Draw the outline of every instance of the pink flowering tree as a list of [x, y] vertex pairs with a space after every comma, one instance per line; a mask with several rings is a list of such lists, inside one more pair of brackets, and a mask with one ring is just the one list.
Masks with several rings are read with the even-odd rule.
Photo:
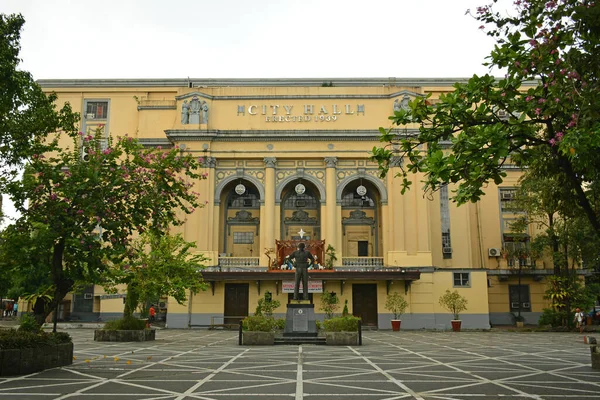
[[488, 67], [502, 71], [505, 77], [497, 78], [490, 75], [474, 76], [465, 82], [454, 84], [454, 91], [435, 100], [427, 96], [414, 99], [406, 110], [399, 110], [390, 118], [393, 125], [390, 129], [380, 128], [381, 140], [386, 145], [372, 149], [373, 159], [379, 162], [383, 174], [387, 174], [391, 157], [406, 157], [398, 175], [403, 181], [403, 191], [410, 187], [413, 173], [424, 173], [425, 191], [434, 191], [446, 183], [458, 184], [452, 199], [460, 204], [478, 201], [484, 193], [482, 189], [488, 182], [503, 183], [506, 164], [528, 167], [540, 160], [564, 182], [568, 195], [574, 199], [580, 214], [586, 217], [596, 237], [600, 238], [600, 216], [594, 203], [600, 169], [600, 79], [600, 8], [593, 0], [515, 0], [513, 9], [507, 11], [493, 0], [490, 5], [479, 7], [472, 16], [481, 22], [481, 30], [497, 41], [487, 60]]
[[[82, 285], [111, 283], [118, 269], [133, 252], [132, 239], [134, 235], [148, 231], [158, 233], [183, 223], [183, 217], [199, 206], [198, 194], [192, 190], [193, 182], [204, 177], [200, 172], [201, 161], [176, 149], [146, 149], [129, 136], [121, 137], [113, 141], [105, 138], [100, 128], [95, 137], [77, 133], [59, 133], [51, 145], [51, 152], [31, 155], [23, 179], [9, 184], [9, 192], [21, 216], [10, 230], [10, 243], [16, 244], [13, 252], [28, 252], [36, 255], [36, 266], [45, 270], [48, 280], [37, 289], [41, 293], [52, 293], [51, 299], [39, 296], [33, 308], [37, 321], [41, 323], [67, 294]], [[59, 137], [69, 135], [73, 140], [73, 146], [69, 149], [59, 146]], [[35, 247], [35, 251], [19, 248], [19, 243]], [[82, 160], [81, 147], [87, 148], [87, 158]], [[19, 273], [19, 265], [14, 273]]]

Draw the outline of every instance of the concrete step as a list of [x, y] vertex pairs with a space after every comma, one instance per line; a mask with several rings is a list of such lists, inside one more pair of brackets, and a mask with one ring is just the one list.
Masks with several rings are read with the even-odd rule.
[[276, 337], [274, 345], [293, 345], [306, 344], [321, 345], [325, 345], [326, 341], [325, 337], [294, 337], [287, 336], [285, 337]]

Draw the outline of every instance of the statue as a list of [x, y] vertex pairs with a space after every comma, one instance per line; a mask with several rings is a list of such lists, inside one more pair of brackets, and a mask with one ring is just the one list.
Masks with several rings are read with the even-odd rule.
[[182, 105], [182, 110], [181, 121], [182, 125], [185, 125], [189, 123], [189, 105], [186, 100], [185, 99]]
[[296, 266], [295, 275], [294, 300], [299, 300], [299, 287], [300, 281], [302, 278], [303, 290], [303, 299], [308, 301], [308, 275], [309, 259], [311, 265], [315, 261], [313, 256], [310, 252], [305, 250], [305, 243], [298, 243], [298, 250], [294, 251], [288, 258], [295, 260], [295, 268]]
[[394, 105], [393, 106], [394, 112], [397, 112], [403, 109], [404, 110], [409, 110], [409, 104], [410, 98], [408, 95], [404, 95], [402, 99], [401, 100], [397, 99], [394, 101]]
[[192, 124], [200, 124], [200, 116], [201, 104], [197, 96], [194, 96], [191, 101], [189, 105], [190, 111], [189, 123]]
[[208, 122], [208, 109], [209, 111], [208, 105], [206, 101], [203, 101], [201, 106], [202, 114], [201, 123], [203, 124], [207, 124]]

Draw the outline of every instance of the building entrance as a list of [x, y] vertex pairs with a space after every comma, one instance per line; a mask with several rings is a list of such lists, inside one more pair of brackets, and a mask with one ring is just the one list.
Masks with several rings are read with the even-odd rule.
[[232, 283], [230, 284], [225, 284], [224, 320], [224, 324], [238, 324], [240, 320], [248, 316], [249, 286], [247, 283]]
[[377, 311], [377, 284], [352, 284], [352, 295], [353, 299], [352, 304], [353, 315], [362, 318], [362, 324], [365, 326], [377, 327], [378, 316]]

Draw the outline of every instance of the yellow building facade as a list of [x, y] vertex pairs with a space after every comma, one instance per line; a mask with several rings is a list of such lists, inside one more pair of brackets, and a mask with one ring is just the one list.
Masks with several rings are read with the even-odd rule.
[[[394, 156], [389, 174], [381, 179], [377, 164], [369, 161], [369, 150], [380, 145], [378, 127], [391, 127], [388, 117], [415, 97], [431, 93], [433, 101], [443, 93], [451, 91], [456, 79], [273, 79], [241, 80], [44, 80], [37, 82], [47, 91], [57, 92], [60, 102], [69, 102], [82, 117], [81, 130], [89, 133], [102, 124], [107, 135], [135, 137], [147, 147], [175, 148], [205, 159], [207, 178], [193, 183], [205, 206], [188, 215], [181, 231], [209, 260], [203, 276], [210, 285], [208, 290], [191, 296], [183, 306], [169, 300], [165, 305], [169, 328], [201, 327], [234, 322], [254, 312], [258, 299], [268, 291], [283, 304], [275, 313], [284, 316], [294, 272], [280, 270], [285, 258], [281, 243], [321, 243], [315, 251], [322, 265], [327, 261], [324, 249], [331, 244], [337, 256], [333, 270], [311, 271], [309, 288], [316, 311], [320, 308], [320, 292], [334, 290], [352, 314], [363, 317], [363, 323], [383, 329], [390, 328], [391, 313], [384, 306], [388, 292], [399, 291], [410, 304], [402, 323], [403, 329], [448, 329], [452, 316], [437, 303], [445, 289], [457, 290], [468, 299], [468, 310], [461, 314], [464, 328], [489, 328], [491, 324], [511, 324], [512, 314], [521, 311], [529, 324], [536, 322], [544, 306], [545, 277], [552, 271], [543, 261], [513, 260], [511, 250], [525, 245], [529, 233], [516, 239], [508, 226], [516, 216], [507, 212], [521, 170], [506, 167], [507, 179], [499, 186], [490, 183], [481, 202], [458, 207], [447, 199], [453, 188], [448, 186], [430, 196], [419, 190], [418, 175], [413, 189], [401, 195], [400, 180], [394, 177], [405, 160]], [[95, 315], [107, 320], [121, 314], [125, 294], [109, 295], [97, 286], [73, 301], [71, 313]]]

